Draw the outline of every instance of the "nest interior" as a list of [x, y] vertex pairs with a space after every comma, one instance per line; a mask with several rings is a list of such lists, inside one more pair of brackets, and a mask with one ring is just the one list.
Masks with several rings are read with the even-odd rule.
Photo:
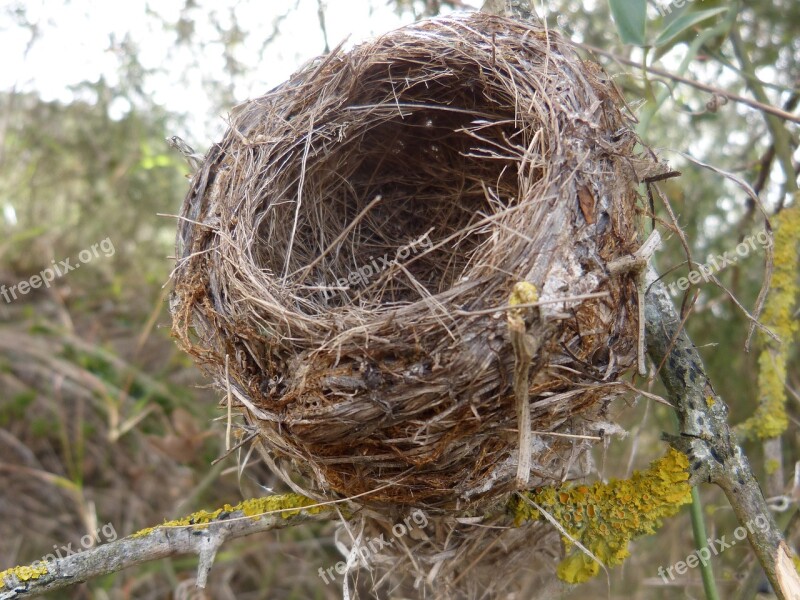
[[611, 277], [606, 264], [640, 247], [636, 165], [653, 161], [633, 153], [637, 140], [613, 85], [596, 65], [582, 61], [558, 34], [537, 25], [477, 13], [418, 22], [346, 51], [339, 49], [306, 65], [281, 86], [236, 108], [224, 139], [210, 149], [181, 209], [172, 308], [176, 338], [235, 400], [258, 433], [265, 457], [296, 488], [310, 495], [356, 497], [363, 503], [450, 508], [478, 500], [495, 500], [513, 489], [519, 449], [513, 382], [515, 360], [507, 324], [509, 297], [518, 281], [533, 284], [542, 304], [525, 310], [527, 333], [544, 338], [530, 368], [531, 466], [531, 487], [584, 474], [588, 438], [608, 426], [605, 410], [636, 358], [636, 298], [633, 274]]

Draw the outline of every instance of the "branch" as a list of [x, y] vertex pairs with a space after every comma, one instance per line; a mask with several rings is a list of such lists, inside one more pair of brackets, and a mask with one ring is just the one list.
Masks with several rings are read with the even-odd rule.
[[169, 147], [179, 152], [185, 159], [189, 165], [191, 170], [191, 174], [193, 174], [200, 169], [205, 159], [203, 155], [194, 151], [194, 149], [186, 143], [183, 139], [178, 136], [172, 136], [165, 139]]
[[38, 561], [27, 566], [17, 567], [0, 572], [0, 600], [34, 597], [50, 591], [63, 588], [149, 561], [182, 554], [195, 554], [199, 556], [197, 586], [203, 588], [218, 548], [226, 541], [265, 531], [289, 527], [312, 521], [328, 520], [333, 512], [331, 505], [320, 505], [305, 497], [293, 494], [247, 500], [235, 506], [228, 505], [214, 512], [201, 511], [181, 519], [135, 533], [125, 538], [78, 553], [48, 561]]
[[599, 55], [605, 56], [623, 64], [640, 68], [644, 68], [647, 72], [723, 97], [734, 102], [740, 103], [783, 120], [800, 123], [800, 117], [770, 104], [757, 101], [714, 86], [710, 85], [652, 66], [646, 66], [642, 67], [641, 63], [591, 45], [580, 43], [572, 41], [572, 44], [583, 49]]
[[[735, 441], [727, 421], [728, 411], [726, 404], [714, 391], [706, 373], [699, 353], [681, 326], [681, 321], [663, 284], [657, 281], [657, 274], [652, 269], [648, 276], [651, 286], [648, 292], [645, 309], [649, 353], [655, 364], [665, 364], [666, 368], [661, 371], [661, 378], [677, 411], [680, 432], [678, 436], [669, 436], [669, 442], [689, 457], [693, 484], [704, 480], [715, 483], [724, 491], [740, 523], [746, 526], [748, 538], [770, 582], [780, 599], [800, 598], [800, 579], [792, 561], [792, 554], [774, 521], [745, 455]], [[758, 518], [768, 520], [768, 527], [752, 527]]]
[[[798, 188], [792, 160], [793, 151], [791, 137], [781, 120], [769, 112], [765, 112], [765, 118], [769, 129], [771, 133], [774, 145], [786, 179], [786, 191], [795, 192]], [[756, 76], [755, 68], [748, 55], [738, 29], [735, 25], [731, 29], [730, 38], [736, 56], [744, 73], [751, 74], [753, 78], [746, 78], [747, 84], [758, 101], [764, 105], [769, 105], [769, 99], [764, 88]]]
[[509, 501], [509, 511], [516, 525], [528, 520], [547, 520], [559, 530], [565, 541], [566, 557], [558, 564], [557, 576], [568, 583], [582, 583], [599, 574], [600, 570], [622, 564], [629, 555], [629, 541], [642, 536], [654, 534], [665, 519], [679, 512], [683, 504], [691, 502], [691, 489], [686, 455], [670, 447], [665, 456], [652, 462], [648, 469], [634, 472], [628, 480], [599, 481], [591, 485], [569, 483], [519, 493]]

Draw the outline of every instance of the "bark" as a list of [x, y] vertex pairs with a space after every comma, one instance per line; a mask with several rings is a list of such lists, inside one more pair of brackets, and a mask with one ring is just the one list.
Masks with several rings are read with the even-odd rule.
[[[647, 292], [645, 309], [648, 351], [654, 363], [660, 367], [660, 376], [677, 411], [680, 427], [679, 436], [665, 436], [672, 445], [686, 454], [690, 459], [692, 483], [708, 482], [716, 484], [724, 491], [741, 525], [747, 529], [748, 539], [778, 597], [788, 599], [800, 599], [800, 580], [791, 559], [792, 555], [773, 519], [746, 457], [734, 437], [728, 424], [728, 407], [715, 392], [706, 374], [700, 354], [681, 326], [681, 320], [664, 285], [659, 282], [653, 283], [658, 277], [651, 269], [648, 279], [652, 284]], [[757, 519], [767, 519], [768, 527], [753, 527]]]

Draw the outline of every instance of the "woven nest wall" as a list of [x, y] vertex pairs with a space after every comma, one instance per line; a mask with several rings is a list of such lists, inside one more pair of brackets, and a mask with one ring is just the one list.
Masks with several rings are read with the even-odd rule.
[[[557, 33], [534, 25], [478, 13], [415, 23], [347, 51], [337, 50], [308, 64], [278, 88], [235, 109], [223, 140], [212, 147], [193, 181], [181, 213], [173, 299], [174, 332], [179, 341], [232, 397], [258, 432], [265, 456], [293, 487], [315, 497], [355, 497], [368, 506], [404, 505], [447, 511], [469, 503], [497, 501], [512, 491], [520, 452], [513, 382], [515, 357], [508, 331], [509, 298], [518, 282], [532, 283], [542, 303], [524, 313], [529, 333], [544, 336], [530, 369], [531, 462], [530, 487], [586, 474], [587, 438], [607, 427], [606, 407], [622, 391], [618, 381], [636, 363], [636, 290], [633, 275], [611, 276], [606, 264], [639, 248], [635, 165], [651, 160], [633, 155], [636, 139], [613, 86], [596, 65], [581, 61]], [[604, 298], [568, 299], [603, 292]]]

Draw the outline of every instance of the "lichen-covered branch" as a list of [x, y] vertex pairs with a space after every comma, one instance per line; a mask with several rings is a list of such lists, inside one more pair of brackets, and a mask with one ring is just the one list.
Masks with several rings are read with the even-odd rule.
[[747, 528], [748, 538], [778, 598], [800, 598], [800, 580], [792, 562], [792, 555], [772, 517], [745, 455], [734, 439], [727, 421], [728, 411], [726, 404], [715, 392], [707, 376], [699, 353], [681, 326], [681, 321], [665, 288], [657, 279], [655, 272], [651, 271], [649, 278], [652, 284], [648, 292], [645, 310], [647, 323], [648, 352], [656, 365], [663, 365], [660, 374], [672, 402], [676, 407], [680, 431], [679, 435], [669, 438], [670, 443], [689, 457], [692, 483], [703, 481], [713, 482], [722, 488], [741, 524], [752, 523], [758, 518], [769, 520], [767, 528]]
[[[663, 519], [676, 514], [683, 504], [691, 502], [691, 488], [689, 484], [689, 464], [685, 455], [671, 448], [665, 456], [653, 462], [648, 470], [634, 472], [630, 479], [596, 483], [590, 486], [566, 484], [560, 487], [550, 487], [518, 495], [508, 506], [518, 525], [525, 520], [537, 520], [543, 518], [543, 510], [566, 531], [564, 542], [569, 552], [557, 569], [559, 578], [569, 583], [581, 583], [598, 574], [600, 567], [598, 560], [608, 567], [619, 565], [629, 554], [629, 542], [636, 537], [655, 533]], [[587, 549], [594, 556], [589, 556], [582, 548]]]
[[737, 427], [737, 434], [742, 438], [768, 439], [781, 435], [789, 424], [785, 409], [786, 397], [785, 383], [788, 356], [800, 325], [794, 315], [794, 307], [800, 291], [798, 284], [798, 246], [800, 235], [800, 193], [796, 193], [794, 205], [785, 209], [774, 219], [775, 233], [774, 242], [775, 246], [774, 267], [771, 289], [760, 321], [780, 338], [780, 343], [767, 338], [759, 356], [758, 405], [755, 413]]
[[0, 572], [0, 600], [34, 597], [46, 592], [66, 587], [146, 562], [182, 554], [197, 554], [199, 558], [197, 585], [203, 587], [217, 550], [225, 541], [265, 531], [293, 526], [310, 521], [326, 520], [332, 516], [332, 507], [316, 505], [313, 500], [294, 494], [287, 494], [247, 500], [235, 506], [227, 505], [213, 512], [201, 511], [156, 527], [143, 530], [122, 539], [75, 554], [47, 561], [38, 561], [30, 565], [16, 567]]

